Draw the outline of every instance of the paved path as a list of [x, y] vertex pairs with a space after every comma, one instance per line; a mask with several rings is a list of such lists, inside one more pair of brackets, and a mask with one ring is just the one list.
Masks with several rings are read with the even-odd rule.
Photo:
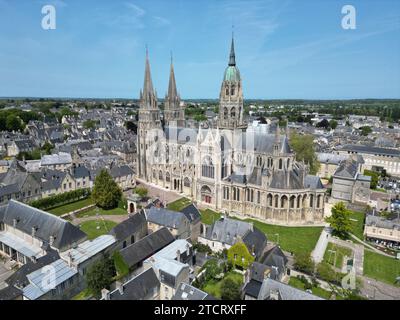
[[329, 228], [325, 227], [322, 231], [320, 236], [314, 249], [311, 254], [312, 260], [316, 263], [320, 263], [323, 259], [324, 254], [331, 237], [331, 232]]
[[353, 265], [355, 269], [357, 275], [363, 275], [364, 252], [364, 246], [359, 244], [355, 244], [352, 242], [342, 240], [335, 237], [331, 237], [330, 242], [331, 242], [342, 247], [348, 248], [348, 249], [352, 250], [354, 254]]
[[172, 202], [183, 197], [184, 197], [184, 195], [156, 185], [146, 182], [145, 181], [140, 179], [135, 180], [148, 189], [148, 197], [153, 198], [158, 198], [165, 204]]
[[400, 300], [400, 287], [396, 287], [364, 276], [361, 277], [363, 284], [360, 290], [363, 295], [370, 299], [375, 300]]
[[124, 221], [130, 217], [126, 214], [127, 215], [103, 215], [95, 216], [97, 215], [80, 218], [77, 218], [72, 220], [72, 224], [77, 225], [87, 221], [98, 220], [98, 219], [105, 220], [114, 221], [112, 222], [120, 223]]

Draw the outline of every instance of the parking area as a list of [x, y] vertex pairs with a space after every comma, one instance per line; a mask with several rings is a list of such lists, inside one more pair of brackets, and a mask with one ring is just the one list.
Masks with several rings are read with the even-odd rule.
[[9, 270], [5, 265], [5, 262], [1, 260], [0, 261], [0, 290], [7, 286], [6, 285], [5, 281], [13, 272], [13, 270]]

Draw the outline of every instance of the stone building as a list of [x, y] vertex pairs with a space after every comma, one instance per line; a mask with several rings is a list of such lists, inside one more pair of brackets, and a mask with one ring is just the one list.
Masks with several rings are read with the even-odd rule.
[[[215, 127], [206, 127], [201, 125], [197, 128], [181, 125], [184, 111], [177, 94], [175, 75], [171, 66], [169, 85], [165, 108], [175, 110], [177, 122], [170, 117], [171, 111], [167, 111], [163, 127], [155, 91], [151, 79], [149, 59], [146, 52], [146, 61], [144, 87], [140, 94], [140, 103], [138, 127], [138, 173], [140, 179], [183, 194], [199, 204], [233, 215], [250, 217], [274, 223], [291, 224], [308, 224], [323, 222], [325, 198], [325, 190], [319, 178], [308, 174], [308, 166], [295, 160], [295, 154], [290, 147], [287, 132], [282, 133], [278, 125], [271, 125], [268, 131], [248, 130], [243, 117], [243, 102], [242, 79], [236, 64], [233, 38], [228, 66], [225, 71], [221, 87], [219, 117]], [[175, 108], [181, 108], [179, 112]]]

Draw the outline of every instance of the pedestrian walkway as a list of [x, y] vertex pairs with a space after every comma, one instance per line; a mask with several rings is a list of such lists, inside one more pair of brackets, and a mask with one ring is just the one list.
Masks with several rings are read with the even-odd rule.
[[331, 237], [331, 231], [329, 227], [325, 227], [322, 231], [320, 236], [314, 249], [311, 254], [311, 256], [313, 260], [316, 264], [320, 263], [323, 259], [326, 248]]

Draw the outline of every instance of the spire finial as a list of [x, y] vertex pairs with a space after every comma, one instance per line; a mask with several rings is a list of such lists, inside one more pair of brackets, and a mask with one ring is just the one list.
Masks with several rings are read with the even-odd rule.
[[171, 65], [173, 64], [173, 54], [171, 49], [170, 53], [170, 57]]
[[[232, 35], [231, 48], [229, 62], [229, 66], [235, 66], [236, 64], [235, 58], [234, 41], [234, 37], [233, 30], [232, 31]], [[233, 26], [231, 27], [233, 28]]]

